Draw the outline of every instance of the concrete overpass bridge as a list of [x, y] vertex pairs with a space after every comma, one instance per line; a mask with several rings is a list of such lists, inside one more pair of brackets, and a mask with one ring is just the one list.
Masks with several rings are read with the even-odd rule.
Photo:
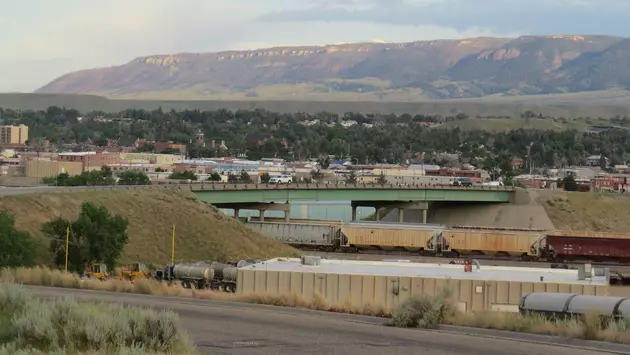
[[239, 210], [258, 210], [262, 221], [266, 210], [285, 211], [285, 220], [289, 221], [290, 205], [291, 201], [351, 201], [352, 211], [352, 220], [356, 220], [356, 210], [359, 206], [376, 208], [377, 212], [381, 209], [398, 209], [398, 220], [402, 221], [405, 209], [418, 209], [423, 211], [423, 222], [425, 222], [429, 203], [436, 202], [465, 203], [469, 202], [484, 203], [509, 203], [515, 191], [513, 187], [493, 186], [463, 187], [444, 185], [417, 184], [413, 185], [379, 184], [344, 184], [322, 183], [277, 185], [273, 184], [231, 184], [201, 182], [197, 183], [179, 183], [127, 186], [38, 187], [6, 188], [0, 189], [0, 195], [9, 195], [33, 193], [67, 192], [97, 190], [160, 189], [180, 189], [193, 191], [200, 200], [224, 209], [233, 209], [235, 217], [239, 216]]
[[[321, 184], [293, 184], [285, 185], [263, 184], [199, 184], [191, 185], [191, 190], [195, 192], [200, 200], [214, 205], [219, 208], [234, 210], [234, 216], [238, 218], [240, 210], [258, 210], [260, 214], [260, 220], [264, 220], [264, 214], [266, 210], [285, 211], [285, 221], [289, 221], [290, 205], [291, 201], [351, 201], [352, 211], [352, 221], [357, 219], [357, 207], [372, 207], [377, 210], [394, 208], [398, 210], [398, 219], [402, 222], [405, 209], [418, 209], [423, 211], [423, 220], [425, 224], [429, 202], [446, 202], [507, 203], [511, 201], [514, 191], [514, 187], [480, 187], [459, 187], [447, 185], [432, 185], [420, 184], [416, 185], [374, 184]], [[376, 213], [377, 219], [380, 214]]]

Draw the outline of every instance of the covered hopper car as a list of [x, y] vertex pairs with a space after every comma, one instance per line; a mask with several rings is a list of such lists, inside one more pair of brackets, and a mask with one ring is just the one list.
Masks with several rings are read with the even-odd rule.
[[263, 222], [254, 221], [247, 223], [248, 227], [262, 234], [279, 240], [294, 247], [304, 249], [312, 249], [330, 252], [339, 250], [342, 244], [345, 244], [345, 240], [340, 234], [340, 226], [333, 224], [328, 225], [324, 224], [286, 223], [280, 222]]
[[385, 252], [412, 252], [424, 256], [441, 256], [449, 258], [472, 255], [494, 257], [517, 258], [522, 260], [560, 262], [572, 260], [599, 262], [630, 262], [630, 239], [625, 238], [626, 234], [589, 233], [569, 231], [549, 231], [530, 229], [460, 226], [449, 229], [441, 225], [379, 222], [344, 222], [332, 221], [328, 225], [324, 221], [314, 224], [307, 222], [298, 223], [266, 222], [251, 221], [246, 224], [251, 228], [271, 237], [298, 248], [319, 250], [329, 252], [359, 252], [373, 250]]
[[505, 257], [516, 257], [526, 260], [534, 260], [539, 259], [541, 252], [541, 244], [544, 243], [544, 234], [539, 232], [499, 230], [469, 229], [454, 229], [444, 231], [441, 235], [441, 243], [447, 247], [443, 248], [444, 252], [456, 257], [463, 255], [481, 255]]
[[439, 254], [441, 245], [435, 245], [434, 242], [437, 236], [443, 232], [445, 226], [437, 225], [407, 224], [362, 222], [360, 223], [348, 223], [341, 226], [341, 234], [348, 240], [342, 246], [350, 251], [371, 250], [396, 251], [402, 251], [417, 252], [421, 255], [434, 255]]

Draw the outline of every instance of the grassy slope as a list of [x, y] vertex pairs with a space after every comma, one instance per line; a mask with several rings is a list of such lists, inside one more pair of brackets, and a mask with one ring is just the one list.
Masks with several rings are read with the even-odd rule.
[[171, 235], [172, 225], [176, 224], [176, 261], [189, 261], [271, 257], [293, 254], [295, 250], [250, 230], [241, 223], [221, 213], [214, 208], [198, 201], [192, 192], [172, 190], [137, 190], [135, 191], [96, 191], [61, 194], [35, 194], [0, 197], [0, 210], [8, 210], [16, 215], [17, 227], [43, 238], [41, 231], [42, 224], [58, 216], [74, 219], [78, 216], [81, 204], [86, 201], [102, 204], [113, 214], [120, 214], [129, 220], [128, 230], [130, 239], [124, 254], [123, 263], [136, 261], [161, 265], [171, 261]]
[[618, 195], [594, 193], [562, 192], [545, 191], [539, 193], [539, 199], [555, 227], [559, 229], [592, 231], [611, 232], [630, 232], [630, 197]]

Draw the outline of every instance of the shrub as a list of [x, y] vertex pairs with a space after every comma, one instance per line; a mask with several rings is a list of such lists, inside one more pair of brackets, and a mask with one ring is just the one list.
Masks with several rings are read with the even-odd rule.
[[426, 328], [437, 328], [452, 313], [453, 309], [451, 303], [452, 289], [448, 283], [436, 296], [418, 295], [412, 296], [398, 305], [393, 313], [390, 325], [401, 327]]
[[124, 307], [119, 305], [102, 303], [79, 303], [69, 298], [63, 298], [47, 303], [29, 297], [20, 286], [5, 284], [0, 286], [0, 305], [3, 309], [0, 327], [5, 335], [0, 341], [0, 355], [4, 354], [77, 353], [140, 354], [168, 353], [173, 354], [193, 354], [195, 350], [189, 337], [184, 331], [177, 315], [169, 311], [160, 312], [136, 307]]

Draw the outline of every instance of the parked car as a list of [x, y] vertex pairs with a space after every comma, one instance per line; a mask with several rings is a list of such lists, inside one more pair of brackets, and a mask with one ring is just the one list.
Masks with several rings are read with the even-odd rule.
[[291, 175], [287, 175], [283, 174], [284, 175], [275, 176], [270, 178], [269, 183], [276, 184], [289, 184], [293, 182], [293, 178]]
[[469, 187], [473, 186], [473, 182], [472, 179], [468, 178], [456, 178], [453, 182], [453, 186], [464, 186]]

